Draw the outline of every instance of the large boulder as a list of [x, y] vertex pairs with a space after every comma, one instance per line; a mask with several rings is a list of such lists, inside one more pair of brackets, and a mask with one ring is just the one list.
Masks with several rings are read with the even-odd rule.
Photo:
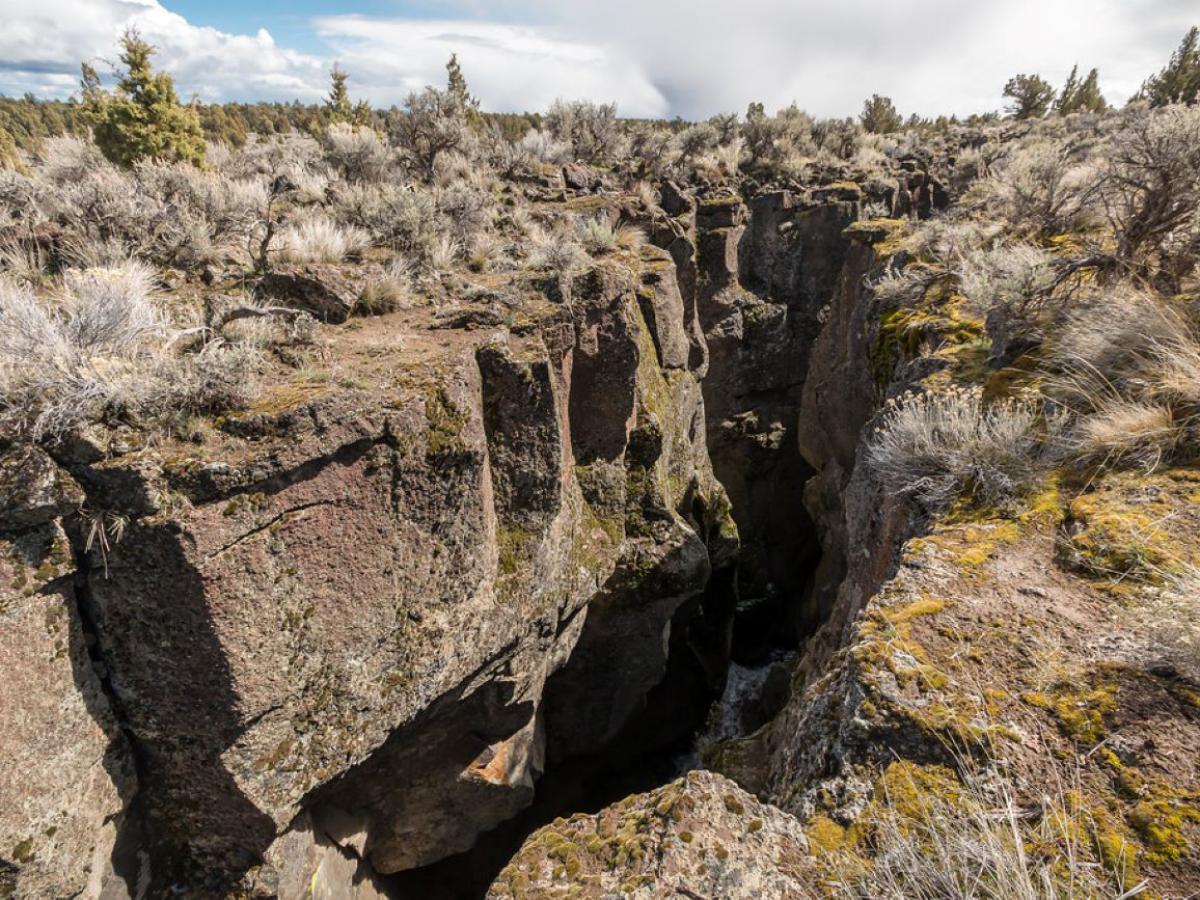
[[715, 898], [799, 898], [815, 895], [820, 881], [800, 821], [758, 801], [726, 778], [712, 772], [696, 771], [648, 793], [631, 796], [592, 815], [577, 815], [568, 820], [559, 819], [532, 834], [487, 892], [490, 900], [527, 897], [565, 897], [598, 898], [614, 896], [645, 898], [672, 896]]
[[314, 264], [279, 264], [261, 278], [258, 288], [260, 294], [273, 302], [308, 312], [320, 321], [336, 324], [345, 322], [357, 305], [367, 284], [380, 275], [379, 264], [356, 264], [352, 265]]

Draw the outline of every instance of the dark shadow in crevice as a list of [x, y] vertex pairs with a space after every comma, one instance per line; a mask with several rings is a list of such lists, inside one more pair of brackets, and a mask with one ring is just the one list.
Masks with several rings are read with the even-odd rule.
[[[112, 859], [113, 870], [126, 881], [132, 895], [148, 863], [151, 897], [169, 891], [222, 896], [234, 891], [247, 871], [259, 862], [274, 836], [274, 823], [242, 793], [220, 757], [237, 738], [240, 723], [231, 672], [214, 628], [202, 580], [183, 549], [178, 531], [169, 525], [147, 525], [133, 522], [103, 560], [85, 550], [86, 540], [77, 522], [73, 542], [77, 555], [75, 597], [86, 653], [72, 655], [76, 661], [87, 659], [91, 669], [75, 673], [82, 694], [96, 698], [93, 716], [111, 735], [106, 761], [128, 807], [120, 822]], [[101, 694], [87, 688], [90, 679], [99, 679]]]

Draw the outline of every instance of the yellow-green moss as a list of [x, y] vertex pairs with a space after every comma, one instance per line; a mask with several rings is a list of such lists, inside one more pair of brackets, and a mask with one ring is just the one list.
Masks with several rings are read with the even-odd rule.
[[12, 850], [12, 856], [13, 860], [19, 863], [25, 863], [33, 859], [35, 855], [33, 851], [33, 843], [31, 838], [26, 838], [15, 845]]
[[1153, 863], [1165, 863], [1176, 862], [1195, 853], [1196, 849], [1185, 830], [1187, 825], [1200, 826], [1200, 808], [1195, 803], [1195, 798], [1172, 793], [1149, 798], [1138, 803], [1129, 814], [1129, 823], [1146, 842], [1146, 859]]
[[468, 420], [467, 415], [459, 410], [443, 388], [439, 386], [426, 395], [425, 412], [428, 425], [426, 451], [428, 457], [438, 457], [460, 453], [466, 449], [463, 433]]
[[923, 597], [903, 607], [885, 609], [883, 614], [891, 624], [898, 625], [909, 622], [916, 618], [934, 615], [944, 610], [947, 605], [947, 601], [935, 598]]
[[529, 561], [536, 546], [538, 535], [519, 527], [500, 527], [497, 531], [498, 568], [501, 575], [510, 576], [519, 572]]
[[891, 256], [902, 249], [907, 222], [903, 219], [877, 218], [854, 222], [843, 231], [847, 236], [856, 238], [872, 246], [879, 257]]
[[805, 833], [811, 849], [819, 855], [837, 852], [842, 849], [847, 837], [847, 830], [841, 825], [824, 815], [816, 815], [811, 818], [805, 827]]
[[1063, 534], [1061, 549], [1067, 561], [1087, 574], [1110, 579], [1129, 579], [1155, 582], [1174, 567], [1175, 555], [1170, 534], [1163, 524], [1172, 514], [1171, 506], [1161, 494], [1127, 499], [1119, 490], [1098, 490], [1075, 498], [1069, 505], [1070, 529]]
[[1080, 744], [1096, 744], [1107, 735], [1107, 718], [1117, 710], [1117, 684], [1094, 674], [1079, 681], [1061, 681], [1045, 692], [1031, 691], [1023, 694], [1022, 698], [1026, 703], [1053, 713], [1064, 733]]

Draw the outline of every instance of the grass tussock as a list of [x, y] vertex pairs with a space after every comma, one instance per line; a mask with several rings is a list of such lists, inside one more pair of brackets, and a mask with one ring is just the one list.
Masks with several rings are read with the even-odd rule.
[[1054, 789], [1034, 801], [1022, 801], [1021, 778], [1004, 768], [964, 762], [962, 783], [935, 792], [913, 765], [893, 763], [881, 784], [882, 795], [868, 813], [871, 850], [869, 863], [849, 851], [836, 851], [821, 861], [832, 874], [829, 885], [835, 897], [895, 900], [1122, 900], [1139, 895], [1147, 886], [1134, 877], [1134, 850], [1083, 805], [1077, 781], [1062, 774], [1058, 763], [1048, 762], [1047, 771]]
[[1003, 504], [1017, 497], [1039, 477], [1052, 457], [1053, 440], [1062, 427], [1062, 419], [1030, 402], [1008, 399], [985, 405], [980, 388], [953, 388], [946, 391], [907, 395], [888, 404], [869, 445], [868, 460], [889, 491], [913, 497], [921, 506], [931, 511], [946, 508], [957, 496], [968, 495], [983, 504]]

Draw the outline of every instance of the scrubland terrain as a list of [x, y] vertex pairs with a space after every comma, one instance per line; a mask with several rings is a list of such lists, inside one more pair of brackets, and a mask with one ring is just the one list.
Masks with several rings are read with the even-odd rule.
[[[1148, 94], [1121, 109], [868, 128], [787, 109], [676, 127], [618, 120], [613, 107], [561, 102], [515, 142], [480, 113], [456, 65], [384, 129], [334, 85], [324, 130], [208, 145], [134, 43], [125, 45], [131, 88], [110, 94], [84, 77], [94, 136], [53, 136], [0, 168], [0, 748], [0, 892], [15, 897], [1128, 897], [1190, 897], [1200, 891], [1200, 107]], [[754, 672], [734, 709], [716, 706], [734, 673]], [[148, 87], [170, 115], [133, 116]]]

